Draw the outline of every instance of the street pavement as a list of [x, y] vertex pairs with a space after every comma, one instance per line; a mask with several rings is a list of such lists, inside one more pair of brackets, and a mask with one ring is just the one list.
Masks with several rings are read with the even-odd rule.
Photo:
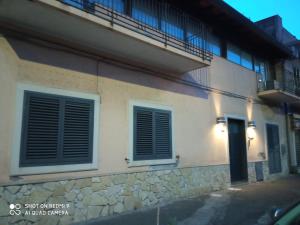
[[[176, 201], [164, 206], [160, 207], [159, 220], [159, 225], [264, 225], [269, 224], [271, 220], [270, 215], [273, 208], [285, 208], [300, 200], [300, 176], [294, 175], [279, 180], [262, 182], [250, 184], [242, 184], [233, 186], [228, 189], [203, 195], [197, 198], [188, 199]], [[157, 225], [157, 208], [152, 208], [125, 214], [92, 221], [87, 225]]]

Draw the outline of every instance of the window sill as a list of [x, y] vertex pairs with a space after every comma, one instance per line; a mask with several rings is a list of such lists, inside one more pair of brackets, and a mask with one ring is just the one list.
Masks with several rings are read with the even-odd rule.
[[96, 163], [89, 163], [87, 164], [76, 164], [64, 165], [50, 166], [46, 166], [26, 167], [15, 167], [11, 169], [11, 173], [10, 174], [11, 176], [24, 175], [35, 175], [51, 173], [73, 172], [77, 171], [98, 170], [98, 167]]
[[145, 160], [135, 161], [131, 161], [128, 163], [128, 167], [139, 167], [146, 166], [161, 165], [172, 164], [176, 164], [176, 159], [163, 159], [159, 160]]

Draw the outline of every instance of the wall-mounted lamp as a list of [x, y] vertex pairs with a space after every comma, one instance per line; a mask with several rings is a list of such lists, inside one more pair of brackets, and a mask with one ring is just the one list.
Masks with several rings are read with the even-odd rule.
[[249, 121], [248, 124], [248, 139], [252, 140], [254, 139], [256, 134], [255, 131], [256, 125], [255, 121]]
[[250, 147], [250, 143], [252, 139], [253, 140], [256, 136], [256, 132], [255, 131], [256, 125], [255, 121], [249, 121], [248, 124], [247, 134], [248, 138], [248, 147]]
[[255, 121], [249, 121], [248, 124], [249, 129], [250, 128], [254, 128], [255, 129], [256, 128], [256, 124]]
[[225, 117], [217, 117], [216, 121], [217, 127], [219, 131], [224, 132], [226, 127], [226, 121]]

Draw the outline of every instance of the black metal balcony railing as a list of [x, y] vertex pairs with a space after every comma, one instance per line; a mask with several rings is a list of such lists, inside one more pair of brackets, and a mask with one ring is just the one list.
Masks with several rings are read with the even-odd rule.
[[296, 81], [293, 73], [289, 71], [285, 70], [283, 74], [283, 75], [282, 79], [278, 80], [269, 80], [265, 81], [261, 79], [261, 75], [259, 74], [257, 74], [258, 86], [258, 92], [266, 91], [271, 90], [280, 90], [296, 96], [300, 97], [300, 85], [297, 83], [300, 83]]
[[111, 22], [112, 25], [115, 24], [151, 38], [164, 44], [186, 52], [201, 58], [203, 60], [212, 61], [213, 55], [209, 49], [207, 38], [208, 36], [206, 27], [203, 23], [178, 9], [163, 1], [149, 0], [145, 1], [141, 0], [56, 0], [87, 12], [107, 21]]

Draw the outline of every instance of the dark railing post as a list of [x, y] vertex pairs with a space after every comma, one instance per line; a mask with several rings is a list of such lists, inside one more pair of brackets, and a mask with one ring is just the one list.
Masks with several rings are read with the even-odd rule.
[[156, 5], [157, 11], [158, 25], [158, 30], [160, 30], [161, 32], [162, 28], [162, 10], [161, 12], [162, 7], [162, 3], [159, 1]]
[[131, 17], [132, 15], [132, 10], [133, 2], [132, 1], [134, 0], [125, 0], [125, 13], [126, 15]]
[[113, 27], [114, 23], [114, 0], [112, 0], [111, 14], [111, 24]]
[[91, 0], [81, 0], [82, 8], [86, 11], [90, 13], [94, 13], [95, 7], [95, 3], [90, 1]]
[[183, 24], [182, 22], [183, 26], [183, 33], [184, 47], [186, 51], [188, 50], [189, 46], [188, 34], [187, 29], [187, 21], [186, 16], [187, 15], [183, 14]]

